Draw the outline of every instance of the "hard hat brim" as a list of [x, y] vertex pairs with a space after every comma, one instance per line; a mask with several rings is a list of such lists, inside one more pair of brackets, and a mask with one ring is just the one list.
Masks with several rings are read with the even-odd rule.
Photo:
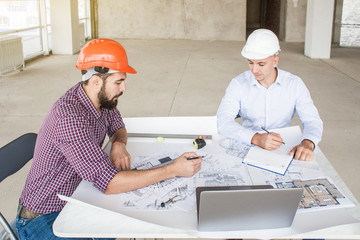
[[244, 58], [249, 59], [257, 60], [264, 59], [268, 58], [268, 57], [276, 54], [278, 52], [270, 53], [262, 52], [260, 53], [247, 48], [247, 46], [245, 45], [242, 50], [241, 53]]
[[119, 69], [120, 72], [124, 72], [132, 74], [136, 74], [137, 72], [135, 69], [128, 65], [129, 66]]

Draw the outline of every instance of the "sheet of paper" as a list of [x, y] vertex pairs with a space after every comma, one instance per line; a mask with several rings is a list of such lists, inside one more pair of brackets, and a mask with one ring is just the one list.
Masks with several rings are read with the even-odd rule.
[[353, 202], [346, 197], [329, 177], [323, 177], [325, 178], [309, 179], [298, 179], [290, 181], [284, 182], [275, 182], [276, 188], [303, 188], [304, 192], [301, 201], [299, 205], [299, 210], [306, 211], [312, 210], [314, 211], [330, 209], [335, 208], [346, 208], [355, 206]]
[[279, 133], [285, 143], [281, 147], [277, 149], [272, 151], [266, 150], [257, 146], [251, 147], [243, 162], [243, 163], [266, 170], [279, 174], [284, 175], [289, 166], [291, 162], [293, 157], [288, 154], [294, 146], [298, 145], [301, 141], [302, 134], [299, 126], [294, 126], [285, 128], [277, 129], [272, 129], [268, 131], [273, 132]]
[[[238, 158], [225, 155], [225, 156], [207, 153], [200, 150], [195, 150], [197, 155], [203, 156], [201, 170], [193, 177], [188, 178], [184, 177], [178, 177], [162, 181], [140, 189], [120, 194], [116, 194], [109, 197], [116, 199], [117, 204], [116, 209], [146, 210], [173, 210], [190, 211], [194, 210], [196, 201], [195, 191], [197, 186], [219, 186], [242, 185], [248, 185], [252, 184], [246, 165], [242, 164]], [[177, 149], [169, 149], [156, 153], [144, 156], [136, 156], [132, 158], [131, 168], [141, 170], [149, 169], [163, 165], [173, 161], [183, 153], [194, 149], [179, 148]]]

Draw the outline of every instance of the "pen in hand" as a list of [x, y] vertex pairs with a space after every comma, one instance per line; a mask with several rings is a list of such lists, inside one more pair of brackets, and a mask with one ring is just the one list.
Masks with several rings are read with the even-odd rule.
[[198, 156], [194, 157], [190, 157], [186, 159], [188, 160], [192, 160], [197, 159], [201, 157], [202, 158], [204, 158], [204, 156]]
[[[261, 129], [265, 131], [266, 133], [270, 134], [270, 132], [263, 127], [261, 125]], [[285, 145], [285, 142], [282, 142], [283, 145]]]

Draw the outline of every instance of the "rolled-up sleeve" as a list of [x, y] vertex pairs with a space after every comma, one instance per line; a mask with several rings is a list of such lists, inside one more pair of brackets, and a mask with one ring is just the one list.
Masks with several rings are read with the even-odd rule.
[[124, 128], [125, 126], [125, 125], [122, 118], [120, 113], [118, 109], [114, 108], [108, 115], [108, 123], [109, 121], [108, 136], [110, 137], [117, 131], [121, 128]]

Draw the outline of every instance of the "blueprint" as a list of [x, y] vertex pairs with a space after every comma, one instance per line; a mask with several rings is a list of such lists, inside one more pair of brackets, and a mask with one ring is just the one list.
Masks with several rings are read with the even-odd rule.
[[[173, 201], [184, 201], [194, 193], [190, 190], [194, 188], [194, 178], [184, 178], [178, 177], [176, 178], [168, 179], [140, 189], [120, 194], [120, 207], [140, 209], [166, 209], [170, 208], [175, 204], [167, 204], [163, 206], [165, 202], [174, 197]], [[159, 153], [148, 156], [137, 156], [132, 159], [131, 169], [144, 170], [162, 166], [170, 163], [182, 154], [182, 152], [172, 151], [167, 151], [165, 152]]]
[[241, 143], [233, 139], [229, 138], [224, 138], [220, 140], [219, 145], [224, 148], [226, 149], [226, 152], [227, 154], [240, 158], [242, 162], [243, 161], [250, 149], [250, 146], [246, 144]]
[[[251, 166], [247, 166], [246, 163], [244, 165], [248, 168], [248, 173], [251, 177], [251, 183], [259, 185], [266, 184], [275, 186], [275, 182], [284, 182], [293, 180], [297, 179], [312, 178], [316, 178], [324, 175], [315, 161], [303, 161], [293, 160], [291, 165], [289, 166], [288, 170], [284, 176], [267, 171], [262, 170]], [[219, 145], [225, 149], [226, 154], [233, 156], [237, 158], [242, 162], [250, 150], [250, 146], [229, 138], [224, 138], [220, 140]]]
[[342, 207], [351, 207], [355, 205], [349, 200], [345, 197], [332, 181], [328, 178], [319, 178], [321, 179], [302, 180], [298, 179], [284, 182], [275, 182], [277, 188], [303, 188], [304, 190], [303, 195], [298, 208], [306, 210], [311, 209], [315, 210], [327, 207], [328, 208], [332, 207], [333, 208], [342, 205]]
[[[143, 188], [118, 195], [118, 208], [122, 209], [155, 210], [179, 210], [190, 211], [195, 209], [196, 198], [195, 195], [196, 187], [201, 186], [225, 186], [248, 185], [271, 185], [276, 188], [280, 186], [284, 187], [295, 181], [306, 179], [315, 179], [325, 177], [323, 173], [315, 161], [308, 162], [293, 160], [293, 162], [284, 176], [243, 164], [243, 160], [248, 152], [250, 146], [242, 144], [230, 139], [226, 139], [219, 143], [224, 149], [225, 154], [212, 154], [199, 150], [195, 151], [196, 154], [203, 157], [201, 169], [194, 177], [178, 177], [165, 180]], [[178, 149], [168, 149], [164, 151], [149, 155], [143, 156], [137, 156], [132, 159], [131, 169], [144, 170], [163, 166], [172, 162], [182, 154], [187, 151], [194, 151], [193, 149], [176, 148]], [[348, 205], [348, 200], [345, 196], [344, 200], [338, 201], [340, 206]]]
[[[342, 194], [331, 180], [327, 177], [323, 173], [315, 160], [311, 161], [300, 161], [294, 159], [288, 169], [285, 175], [276, 174], [274, 173], [249, 166], [248, 172], [251, 177], [251, 180], [254, 185], [263, 185], [261, 184], [271, 185], [275, 188], [287, 188], [300, 187], [304, 188], [304, 194], [298, 208], [304, 211], [309, 211], [339, 207], [350, 207], [355, 205], [346, 196]], [[234, 140], [230, 140], [228, 143], [228, 148], [226, 149], [226, 153], [237, 157], [242, 160], [244, 159], [249, 150], [250, 146], [239, 143]]]
[[[162, 181], [144, 188], [121, 194], [119, 200], [119, 207], [143, 210], [145, 209], [152, 210], [160, 210], [164, 209], [169, 210], [192, 210], [195, 206], [195, 190], [197, 186], [219, 186], [242, 185], [248, 185], [252, 183], [246, 166], [241, 163], [238, 158], [234, 158], [228, 157], [224, 160], [221, 156], [208, 154], [197, 150], [195, 154], [203, 156], [202, 166], [200, 171], [193, 177], [189, 178], [183, 177], [178, 177]], [[162, 166], [171, 163], [184, 152], [177, 150], [168, 150], [166, 151], [148, 156], [137, 156], [132, 159], [131, 169], [149, 169]]]

